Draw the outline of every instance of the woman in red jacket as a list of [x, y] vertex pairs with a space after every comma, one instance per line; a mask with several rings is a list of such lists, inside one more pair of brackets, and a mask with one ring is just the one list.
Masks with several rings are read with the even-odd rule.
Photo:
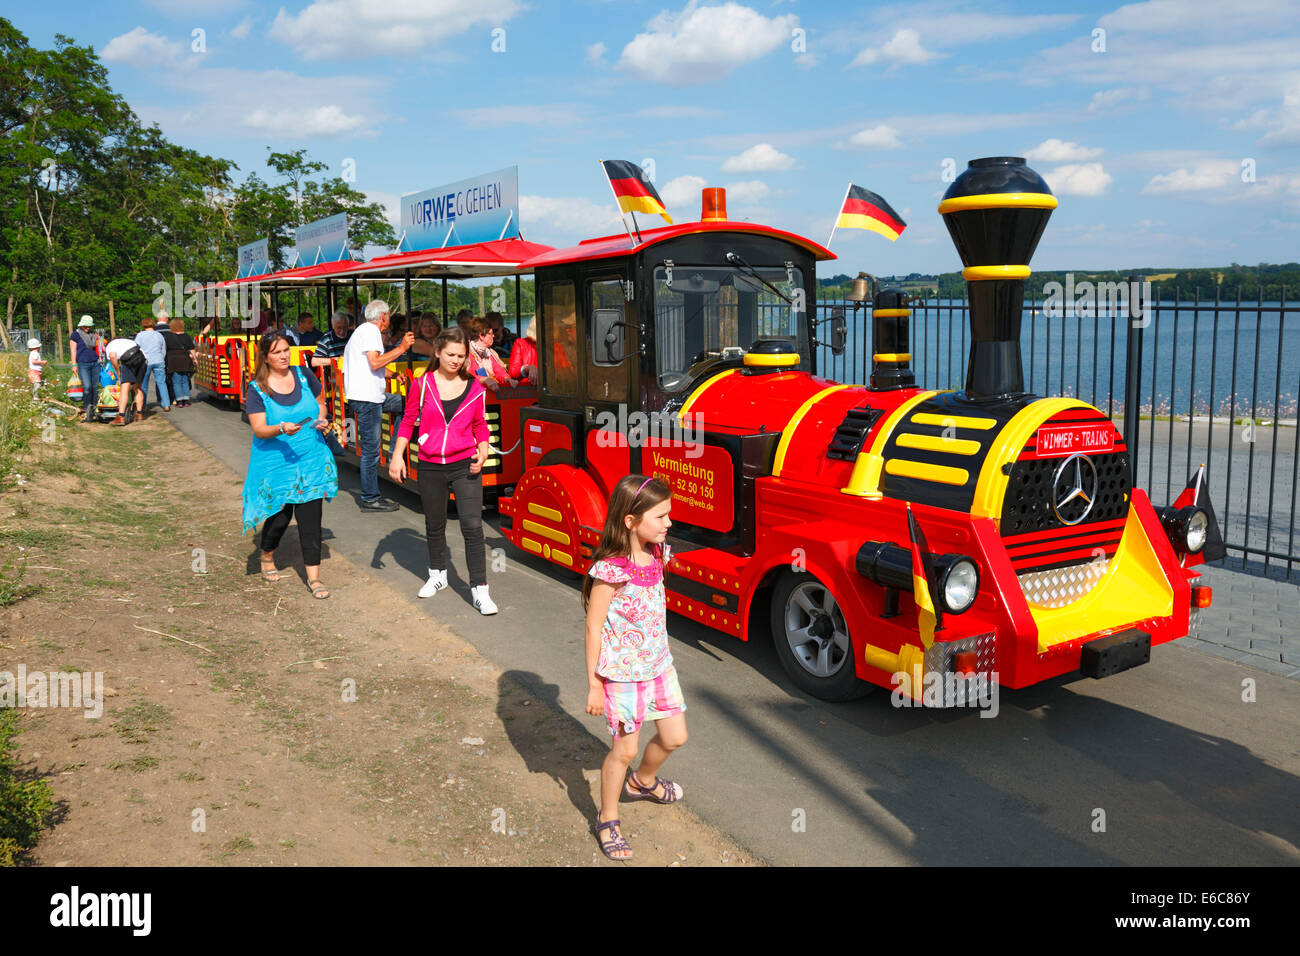
[[512, 379], [527, 380], [529, 384], [535, 385], [538, 380], [537, 368], [536, 321], [535, 315], [530, 321], [522, 337], [518, 338], [512, 347], [508, 365], [508, 374]]
[[464, 331], [454, 327], [443, 330], [434, 340], [435, 355], [426, 374], [413, 382], [391, 458], [389, 473], [393, 481], [401, 483], [406, 476], [405, 452], [418, 428], [418, 484], [425, 514], [430, 576], [417, 595], [425, 599], [448, 587], [448, 565], [445, 533], [449, 490], [455, 494], [459, 518], [467, 552], [466, 557], [473, 604], [484, 615], [496, 614], [498, 610], [488, 593], [484, 536], [482, 526], [483, 492], [480, 473], [489, 453], [484, 387], [467, 370], [468, 342]]

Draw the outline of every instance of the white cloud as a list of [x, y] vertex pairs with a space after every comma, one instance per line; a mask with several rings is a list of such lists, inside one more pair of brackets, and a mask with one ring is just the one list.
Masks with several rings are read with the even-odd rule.
[[636, 116], [668, 119], [683, 118], [698, 118], [718, 116], [723, 115], [723, 111], [718, 109], [682, 104], [684, 105], [664, 105], [640, 109], [632, 115]]
[[[388, 0], [315, 0], [296, 14], [291, 14], [281, 7], [269, 31], [271, 37], [291, 47], [306, 60], [333, 59], [348, 61], [360, 57], [402, 54], [428, 55], [434, 47], [448, 38], [479, 27], [500, 27], [524, 8], [518, 0], [442, 0], [436, 3], [409, 0], [395, 3]], [[479, 39], [485, 52], [490, 46], [486, 34]]]
[[751, 205], [767, 197], [771, 191], [765, 182], [755, 180], [727, 183], [725, 187], [727, 192], [728, 200], [737, 204]]
[[853, 67], [871, 65], [882, 61], [891, 68], [909, 64], [923, 64], [938, 58], [943, 55], [924, 49], [921, 44], [918, 31], [910, 28], [901, 28], [896, 31], [892, 38], [880, 47], [862, 49], [849, 65]]
[[855, 148], [876, 150], [902, 148], [903, 144], [899, 136], [899, 129], [882, 124], [871, 128], [861, 130], [850, 137], [849, 144]]
[[1055, 195], [1096, 196], [1104, 195], [1107, 189], [1113, 181], [1113, 177], [1105, 171], [1101, 163], [1066, 164], [1042, 174]]
[[726, 159], [721, 166], [722, 171], [730, 173], [779, 171], [788, 170], [795, 166], [796, 160], [792, 157], [779, 151], [772, 144], [760, 143], [746, 150], [739, 155]]
[[374, 136], [385, 117], [383, 92], [388, 82], [375, 77], [350, 74], [330, 76], [305, 76], [284, 70], [252, 70], [206, 66], [191, 70], [174, 70], [166, 74], [166, 84], [181, 102], [175, 107], [154, 107], [145, 102], [134, 106], [144, 122], [158, 122], [171, 135], [189, 143], [195, 137], [254, 137], [275, 148], [303, 146], [300, 137], [313, 135], [355, 138]]
[[563, 246], [573, 244], [582, 239], [616, 233], [623, 231], [618, 210], [611, 197], [607, 202], [598, 204], [584, 198], [520, 195], [520, 223], [523, 234], [531, 241]]
[[513, 127], [522, 125], [571, 126], [580, 122], [583, 118], [573, 104], [519, 104], [477, 108], [453, 111], [456, 116], [469, 127]]
[[1276, 108], [1268, 107], [1258, 110], [1246, 119], [1233, 124], [1232, 129], [1263, 129], [1267, 131], [1257, 140], [1260, 146], [1291, 146], [1300, 145], [1300, 76], [1293, 85], [1283, 93], [1282, 104]]
[[245, 16], [229, 33], [234, 39], [243, 40], [247, 38], [251, 32], [252, 22], [251, 17]]
[[1199, 161], [1190, 168], [1180, 168], [1168, 173], [1155, 175], [1143, 189], [1142, 193], [1155, 194], [1217, 190], [1239, 181], [1241, 166], [1239, 160], [1225, 159]]
[[1104, 112], [1114, 108], [1123, 101], [1132, 99], [1140, 101], [1148, 100], [1149, 92], [1146, 87], [1140, 87], [1135, 89], [1120, 87], [1097, 92], [1092, 98], [1088, 107], [1088, 112]]
[[138, 26], [132, 30], [112, 39], [99, 51], [100, 58], [106, 62], [127, 63], [143, 67], [154, 66], [161, 62], [169, 63], [180, 58], [183, 52], [183, 45], [177, 41], [172, 41], [161, 35], [148, 32], [143, 26]]
[[388, 221], [400, 235], [401, 201], [397, 194], [380, 191], [368, 190], [363, 190], [367, 202], [380, 203], [384, 210], [385, 216]]
[[309, 109], [291, 108], [273, 112], [263, 108], [253, 110], [244, 121], [244, 125], [250, 129], [275, 133], [281, 136], [322, 136], [375, 135], [375, 131], [368, 129], [368, 122], [364, 116], [346, 113], [337, 106], [330, 104]]
[[788, 15], [769, 18], [732, 1], [716, 6], [700, 6], [696, 0], [691, 0], [680, 13], [662, 12], [647, 24], [647, 32], [640, 33], [624, 47], [618, 65], [644, 80], [680, 86], [697, 85], [721, 78], [743, 64], [760, 58], [787, 44], [798, 21], [798, 16]]
[[811, 69], [818, 65], [821, 61], [821, 57], [817, 55], [805, 53], [800, 55], [795, 58], [795, 65], [799, 68], [805, 70]]
[[1226, 31], [1257, 33], [1261, 24], [1267, 23], [1274, 27], [1297, 22], [1297, 8], [1291, 0], [1233, 0], [1229, 16], [1222, 0], [1148, 0], [1142, 2], [1127, 4], [1100, 18], [1098, 24], [1105, 29], [1150, 34], [1161, 37], [1174, 33], [1199, 33], [1205, 35], [1219, 35]]
[[586, 47], [586, 58], [588, 62], [593, 65], [603, 65], [604, 61], [604, 55], [607, 49], [606, 45], [602, 42], [597, 42]]
[[699, 204], [701, 190], [709, 184], [704, 178], [692, 175], [684, 175], [672, 179], [657, 190], [671, 214], [674, 209], [691, 209]]
[[1050, 138], [1029, 150], [1025, 152], [1025, 158], [1031, 161], [1046, 162], [1075, 162], [1083, 160], [1094, 159], [1102, 155], [1103, 150], [1099, 148], [1082, 147], [1076, 143], [1063, 141], [1055, 138]]
[[927, 41], [942, 46], [954, 46], [1020, 37], [1041, 31], [1068, 27], [1080, 18], [1078, 14], [996, 15], [954, 10], [946, 5], [934, 5], [930, 8], [913, 6], [908, 9], [907, 18], [912, 21], [924, 20]]

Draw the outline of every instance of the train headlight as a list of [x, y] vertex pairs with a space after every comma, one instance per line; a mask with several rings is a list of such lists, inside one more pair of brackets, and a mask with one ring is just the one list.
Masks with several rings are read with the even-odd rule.
[[968, 557], [956, 557], [939, 570], [939, 582], [938, 593], [946, 611], [953, 614], [961, 614], [971, 606], [977, 594], [979, 583], [979, 575], [977, 565]]
[[1190, 505], [1175, 511], [1171, 509], [1163, 509], [1162, 523], [1171, 541], [1177, 549], [1189, 554], [1199, 553], [1206, 543], [1209, 527], [1208, 515], [1204, 509]]

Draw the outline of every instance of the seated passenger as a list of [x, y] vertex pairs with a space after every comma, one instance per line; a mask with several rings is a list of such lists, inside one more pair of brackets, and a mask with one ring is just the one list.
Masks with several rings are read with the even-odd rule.
[[343, 310], [337, 310], [331, 318], [331, 331], [321, 338], [317, 344], [310, 363], [314, 367], [322, 367], [331, 365], [331, 359], [341, 359], [350, 334], [347, 313]]
[[521, 380], [526, 380], [528, 384], [536, 385], [538, 380], [538, 356], [536, 342], [536, 319], [534, 315], [529, 321], [522, 336], [516, 339], [511, 350], [507, 371], [509, 376]]
[[441, 326], [433, 312], [420, 314], [414, 328], [416, 335], [412, 350], [416, 355], [422, 358], [432, 358], [436, 353], [435, 340], [441, 331]]
[[510, 376], [504, 363], [492, 348], [494, 333], [486, 319], [475, 317], [468, 322], [467, 329], [470, 340], [470, 354], [469, 363], [472, 374], [478, 376], [484, 387], [494, 392], [502, 385], [513, 387], [518, 386], [518, 381]]

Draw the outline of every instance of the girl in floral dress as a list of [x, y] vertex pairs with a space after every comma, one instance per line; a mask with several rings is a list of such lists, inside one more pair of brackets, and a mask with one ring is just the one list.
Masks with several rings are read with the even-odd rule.
[[[677, 783], [659, 778], [656, 773], [671, 752], [686, 742], [685, 706], [667, 639], [663, 571], [670, 558], [667, 537], [672, 492], [662, 480], [633, 474], [622, 479], [612, 492], [601, 540], [582, 590], [586, 617], [586, 665], [589, 687], [586, 712], [605, 718], [614, 741], [601, 769], [601, 807], [595, 833], [607, 858], [627, 860], [633, 853], [621, 833], [617, 808], [619, 802], [646, 800], [661, 804], [677, 803], [685, 793]], [[656, 721], [656, 730], [636, 770], [629, 769], [639, 750], [639, 731], [645, 720]]]

